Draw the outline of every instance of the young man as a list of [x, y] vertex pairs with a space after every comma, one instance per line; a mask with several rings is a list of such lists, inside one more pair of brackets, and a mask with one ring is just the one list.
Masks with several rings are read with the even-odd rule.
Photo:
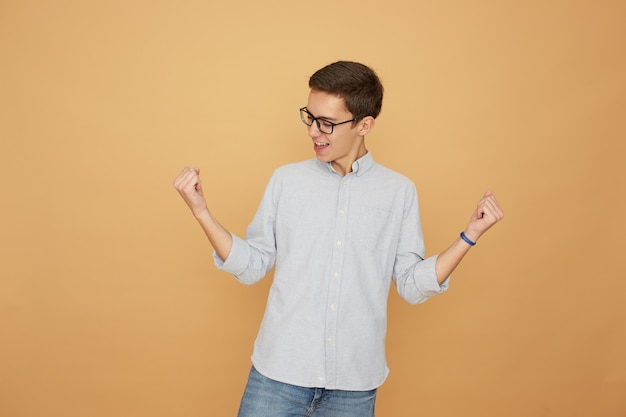
[[310, 92], [307, 105], [300, 110], [301, 119], [307, 126], [316, 158], [278, 168], [270, 180], [256, 214], [247, 231], [245, 240], [231, 234], [211, 215], [204, 198], [198, 168], [185, 168], [175, 180], [175, 186], [200, 224], [215, 250], [214, 256], [217, 267], [232, 274], [243, 283], [251, 284], [261, 279], [275, 264], [276, 268], [262, 324], [254, 346], [253, 364], [239, 410], [239, 417], [323, 416], [328, 417], [373, 417], [377, 389], [389, 374], [385, 358], [385, 344], [388, 293], [392, 279], [399, 294], [410, 303], [420, 303], [447, 290], [449, 275], [482, 234], [504, 216], [493, 194], [487, 192], [479, 202], [463, 232], [440, 254], [426, 259], [415, 186], [409, 179], [376, 163], [365, 146], [365, 136], [373, 129], [382, 105], [383, 87], [374, 71], [360, 63], [339, 61], [318, 70], [309, 80]]

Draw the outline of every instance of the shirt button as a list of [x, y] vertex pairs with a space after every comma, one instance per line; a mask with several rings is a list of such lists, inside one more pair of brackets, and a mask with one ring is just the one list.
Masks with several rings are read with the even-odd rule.
[[331, 304], [330, 307], [331, 310], [335, 310], [336, 307], [335, 304]]
[[343, 209], [339, 211], [340, 216], [341, 215], [344, 215], [345, 213], [345, 212]]
[[337, 278], [339, 275], [339, 273], [338, 272], [334, 272], [333, 275], [333, 277]]
[[346, 181], [342, 181], [341, 184], [341, 185], [345, 187], [347, 184], [347, 182]]
[[342, 242], [341, 241], [337, 241], [336, 244], [338, 247], [342, 246]]
[[327, 341], [329, 342], [327, 343], [332, 343], [333, 341], [332, 337], [328, 337]]

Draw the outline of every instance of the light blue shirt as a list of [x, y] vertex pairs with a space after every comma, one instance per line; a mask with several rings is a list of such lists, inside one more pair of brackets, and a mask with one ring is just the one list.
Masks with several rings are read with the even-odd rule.
[[217, 267], [232, 274], [243, 283], [252, 284], [263, 278], [272, 267], [276, 266], [264, 316], [255, 344], [252, 360], [258, 372], [272, 379], [298, 386], [361, 391], [376, 388], [384, 382], [389, 372], [385, 357], [385, 341], [387, 325], [387, 303], [391, 280], [395, 282], [398, 293], [410, 303], [420, 303], [447, 289], [448, 280], [439, 286], [435, 271], [436, 256], [426, 259], [415, 186], [409, 179], [376, 163], [369, 152], [353, 164], [352, 172], [343, 177], [328, 164], [315, 159], [287, 165], [277, 169], [268, 184], [257, 212], [247, 231], [245, 240], [233, 235], [233, 246], [225, 262], [214, 254]]

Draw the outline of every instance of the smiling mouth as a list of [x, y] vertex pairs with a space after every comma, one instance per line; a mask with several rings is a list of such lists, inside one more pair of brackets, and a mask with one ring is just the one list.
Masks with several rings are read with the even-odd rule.
[[325, 153], [324, 152], [330, 144], [329, 143], [314, 141], [314, 149], [315, 153], [319, 155], [323, 153]]

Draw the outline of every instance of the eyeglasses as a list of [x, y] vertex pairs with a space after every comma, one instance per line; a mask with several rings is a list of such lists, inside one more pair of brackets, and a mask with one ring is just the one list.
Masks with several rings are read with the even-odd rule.
[[314, 116], [310, 113], [306, 107], [302, 107], [304, 108], [300, 108], [300, 117], [302, 121], [305, 125], [310, 126], [315, 122], [319, 131], [326, 134], [332, 134], [335, 126], [357, 121], [363, 118], [361, 117], [353, 118], [353, 119], [337, 123], [331, 122], [323, 118], [318, 118]]

